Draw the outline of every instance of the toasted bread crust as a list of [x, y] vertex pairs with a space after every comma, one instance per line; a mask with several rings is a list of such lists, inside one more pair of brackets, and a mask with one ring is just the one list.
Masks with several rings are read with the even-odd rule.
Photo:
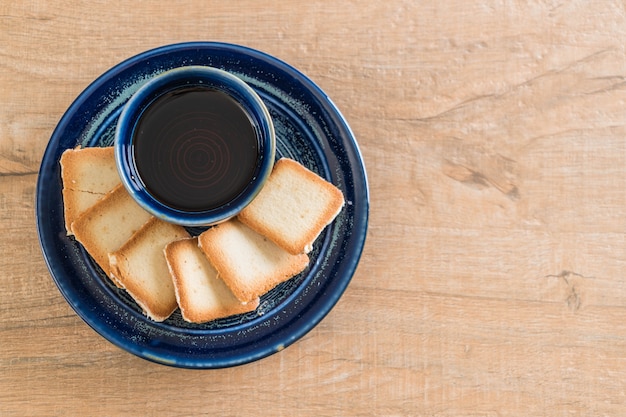
[[334, 220], [341, 210], [344, 204], [344, 196], [338, 188], [297, 162], [287, 158], [283, 158], [277, 161], [271, 174], [258, 196], [238, 215], [238, 219], [252, 229], [268, 238], [291, 254], [308, 253], [312, 248], [313, 243], [325, 227]]
[[180, 308], [183, 319], [193, 323], [202, 323], [255, 310], [259, 304], [259, 299], [257, 298], [246, 304], [240, 302], [226, 285], [218, 276], [216, 271], [198, 246], [198, 238], [175, 240], [165, 247], [164, 252], [174, 285], [177, 302]]
[[116, 250], [126, 242], [140, 227], [150, 219], [151, 215], [141, 208], [126, 191], [124, 187], [120, 184], [96, 203], [80, 215], [72, 224], [72, 231], [76, 238], [109, 277], [110, 269], [108, 254]]
[[162, 321], [168, 318], [177, 308], [174, 286], [166, 261], [163, 249], [167, 244], [175, 240], [189, 238], [189, 235], [183, 227], [168, 223], [152, 217], [117, 250], [109, 255], [111, 267], [111, 273], [142, 308], [148, 317], [156, 321]]
[[226, 284], [241, 302], [250, 302], [279, 284], [291, 278], [304, 270], [308, 264], [310, 258], [305, 254], [292, 255], [272, 242], [252, 230], [234, 218], [207, 230], [200, 235], [198, 239], [200, 247]]
[[61, 175], [63, 186], [62, 192], [64, 204], [64, 216], [67, 235], [72, 235], [71, 226], [72, 222], [84, 211], [96, 202], [120, 183], [115, 163], [113, 147], [96, 147], [82, 148], [66, 149], [60, 157]]

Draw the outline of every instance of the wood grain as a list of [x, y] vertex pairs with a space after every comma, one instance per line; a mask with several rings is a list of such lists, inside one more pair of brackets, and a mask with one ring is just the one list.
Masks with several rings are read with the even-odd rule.
[[[353, 1], [233, 2], [199, 1], [151, 2], [34, 0], [0, 3], [0, 226], [3, 231], [0, 247], [0, 416], [122, 415], [423, 416], [556, 416], [623, 415], [626, 405], [626, 141], [626, 10], [623, 1], [586, 2], [582, 1], [478, 2]], [[35, 235], [34, 198], [39, 163], [54, 127], [72, 101], [92, 80], [123, 59], [158, 45], [191, 40], [227, 41], [260, 49], [292, 64], [318, 83], [339, 107], [357, 137], [369, 175], [371, 206], [368, 240], [357, 273], [343, 298], [319, 326], [286, 350], [253, 364], [217, 371], [188, 371], [152, 364], [112, 346], [81, 321], [63, 299], [49, 275]]]

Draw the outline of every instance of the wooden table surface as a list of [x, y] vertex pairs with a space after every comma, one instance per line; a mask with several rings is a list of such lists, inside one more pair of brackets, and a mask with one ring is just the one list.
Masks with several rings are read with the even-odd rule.
[[[383, 416], [617, 416], [626, 413], [626, 11], [624, 1], [401, 1], [135, 1], [0, 1], [0, 369], [0, 416], [158, 415]], [[301, 340], [279, 353], [251, 364], [223, 370], [191, 371], [154, 364], [123, 351], [99, 336], [75, 314], [53, 283], [39, 247], [33, 208], [39, 164], [52, 132], [67, 107], [89, 83], [119, 61], [156, 46], [191, 40], [227, 41], [262, 50], [292, 64], [323, 88], [345, 115], [359, 143], [367, 169], [371, 195], [370, 226], [361, 262], [344, 296], [326, 318]]]

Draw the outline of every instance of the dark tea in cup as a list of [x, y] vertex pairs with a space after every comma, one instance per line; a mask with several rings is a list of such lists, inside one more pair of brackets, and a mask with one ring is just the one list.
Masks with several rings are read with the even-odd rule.
[[135, 93], [122, 112], [117, 126], [115, 143], [116, 161], [123, 184], [139, 204], [154, 215], [173, 223], [189, 226], [202, 226], [215, 224], [236, 215], [257, 195], [273, 166], [275, 151], [275, 140], [273, 126], [268, 110], [254, 90], [235, 76], [215, 68], [191, 66], [173, 69], [155, 77]]
[[259, 147], [257, 136], [249, 116], [242, 106], [226, 93], [210, 88], [196, 86], [176, 90], [163, 95], [150, 105], [138, 120], [133, 139], [133, 149], [138, 175], [150, 194], [167, 206], [184, 211], [204, 211], [217, 208], [231, 201], [244, 190], [255, 174]]

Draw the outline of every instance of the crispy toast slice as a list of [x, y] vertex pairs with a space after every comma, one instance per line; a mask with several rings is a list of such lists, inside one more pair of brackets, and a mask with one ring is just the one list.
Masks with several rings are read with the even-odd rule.
[[177, 308], [177, 304], [173, 281], [163, 251], [166, 245], [173, 241], [190, 237], [188, 233], [183, 227], [152, 217], [118, 249], [108, 256], [110, 265], [111, 277], [125, 289], [143, 310], [146, 315], [155, 321], [162, 321], [168, 318]]
[[[107, 275], [110, 276], [110, 270], [108, 254], [118, 249], [144, 224], [149, 220], [152, 216], [137, 204], [128, 193], [122, 184], [120, 184], [80, 215], [72, 224], [72, 231], [77, 241], [81, 243], [86, 250]], [[119, 282], [114, 281], [119, 287]]]
[[236, 297], [242, 302], [250, 303], [255, 299], [281, 283], [291, 278], [304, 270], [310, 261], [306, 254], [291, 254], [237, 220], [232, 219], [226, 222], [221, 223], [203, 232], [198, 239], [200, 247], [220, 276]]
[[61, 174], [63, 186], [62, 192], [64, 204], [64, 217], [67, 234], [72, 236], [71, 224], [83, 212], [115, 187], [121, 182], [116, 168], [113, 147], [94, 147], [82, 148], [78, 147], [64, 151], [60, 158]]
[[184, 320], [194, 323], [202, 323], [255, 310], [259, 304], [258, 297], [247, 303], [243, 303], [238, 300], [226, 284], [218, 276], [217, 272], [208, 260], [199, 247], [197, 238], [175, 240], [166, 246], [164, 252], [173, 281], [177, 302]]
[[344, 198], [342, 192], [333, 184], [325, 180], [296, 161], [287, 158], [283, 158], [277, 161], [272, 172], [263, 188], [254, 200], [238, 215], [238, 219], [252, 229], [261, 234], [292, 254], [307, 253], [311, 251], [313, 243], [325, 227], [334, 220], [344, 205]]

